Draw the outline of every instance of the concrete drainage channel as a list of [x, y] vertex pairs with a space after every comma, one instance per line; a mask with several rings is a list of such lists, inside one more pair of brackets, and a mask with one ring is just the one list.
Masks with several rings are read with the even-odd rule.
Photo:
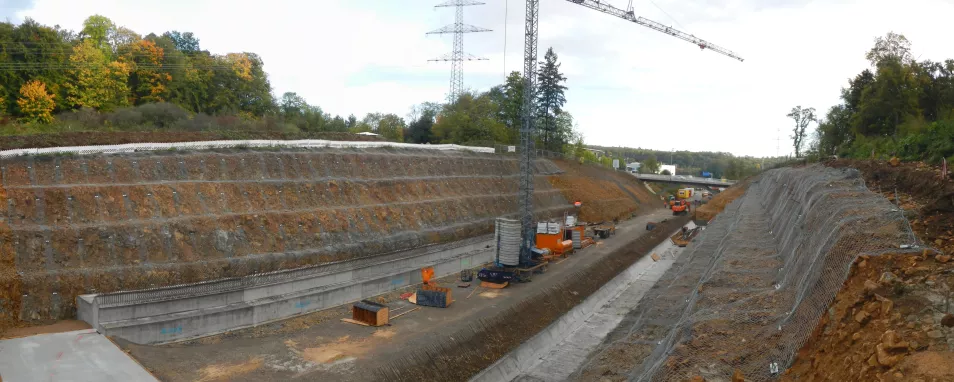
[[104, 335], [115, 336], [139, 344], [161, 344], [197, 338], [283, 319], [332, 307], [388, 292], [409, 285], [420, 283], [420, 267], [433, 266], [437, 278], [479, 266], [493, 260], [492, 240], [488, 235], [463, 241], [335, 264], [317, 266], [233, 279], [147, 290], [85, 295], [77, 297], [78, 316]]
[[[588, 356], [637, 304], [643, 296], [673, 264], [678, 256], [684, 252], [684, 248], [677, 247], [667, 240], [657, 246], [650, 252], [660, 256], [660, 261], [655, 261], [648, 255], [643, 257], [542, 331], [472, 378], [471, 382], [534, 381], [546, 381], [567, 380], [586, 360]], [[691, 222], [685, 226], [691, 229], [696, 225]]]

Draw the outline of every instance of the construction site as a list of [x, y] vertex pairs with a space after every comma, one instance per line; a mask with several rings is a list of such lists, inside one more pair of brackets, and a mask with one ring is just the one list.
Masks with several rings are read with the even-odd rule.
[[[823, 153], [815, 141], [810, 160], [798, 154], [815, 108], [793, 108], [795, 159], [776, 154], [775, 161], [718, 152], [732, 159], [714, 177], [702, 155], [691, 172], [677, 175], [675, 147], [664, 166], [651, 151], [632, 165], [584, 143], [579, 131], [551, 141], [557, 122], [574, 125], [558, 104], [539, 106], [549, 99], [563, 98], [564, 79], [552, 49], [538, 62], [539, 0], [526, 0], [523, 72], [512, 72], [492, 96], [507, 100], [507, 109], [487, 107], [498, 121], [481, 121], [481, 140], [503, 129], [507, 142], [461, 139], [474, 117], [453, 108], [474, 100], [463, 85], [462, 61], [481, 60], [462, 51], [462, 34], [491, 30], [463, 24], [463, 7], [484, 4], [474, 0], [450, 0], [436, 6], [456, 8], [455, 22], [428, 34], [454, 34], [453, 52], [434, 61], [452, 62], [449, 102], [408, 124], [399, 117], [368, 114], [378, 133], [363, 130], [355, 116], [331, 118], [290, 91], [272, 110], [231, 116], [181, 112], [190, 123], [232, 123], [258, 127], [240, 131], [121, 131], [110, 124], [137, 113], [178, 108], [165, 101], [117, 114], [76, 106], [90, 120], [101, 118], [108, 132], [64, 132], [0, 137], [0, 293], [0, 381], [349, 381], [594, 382], [954, 381], [954, 187], [941, 146], [929, 160], [882, 158], [867, 146], [851, 159]], [[741, 63], [738, 54], [662, 23], [635, 16], [632, 1], [625, 10], [597, 0], [567, 1], [656, 31]], [[290, 115], [340, 122], [341, 129], [302, 131]], [[197, 57], [198, 41], [175, 32], [187, 60]], [[26, 120], [31, 100], [23, 98], [17, 129], [49, 126]], [[248, 64], [238, 77], [252, 82], [253, 63], [235, 55], [216, 59]], [[30, 84], [35, 99], [46, 96], [45, 84]], [[39, 68], [30, 62], [4, 67], [11, 71]], [[165, 67], [142, 63], [140, 76]], [[931, 125], [915, 132], [937, 134], [943, 126]], [[103, 53], [84, 41], [90, 56]]]
[[[3, 276], [2, 316], [5, 342], [26, 341], [33, 334], [79, 329], [87, 335], [104, 335], [155, 379], [172, 381], [292, 379], [349, 380], [667, 380], [949, 380], [954, 318], [950, 313], [952, 184], [933, 167], [845, 161], [770, 170], [737, 184], [686, 216], [662, 207], [663, 196], [630, 174], [561, 160], [536, 159], [533, 166], [536, 243], [532, 266], [508, 262], [503, 234], [517, 207], [517, 160], [511, 156], [460, 149], [434, 150], [343, 143], [336, 148], [243, 148], [110, 154], [17, 156], [5, 158], [1, 167], [4, 213], [0, 224]], [[0, 369], [16, 381], [15, 362], [3, 357]]]

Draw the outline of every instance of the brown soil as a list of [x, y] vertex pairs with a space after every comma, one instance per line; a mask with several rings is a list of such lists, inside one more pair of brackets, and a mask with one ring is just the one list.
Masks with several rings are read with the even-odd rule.
[[201, 370], [202, 378], [197, 381], [199, 382], [228, 381], [235, 377], [247, 374], [260, 368], [263, 364], [263, 359], [260, 357], [256, 357], [245, 362], [233, 364], [221, 365], [211, 365], [206, 367]]
[[40, 334], [59, 333], [79, 330], [90, 329], [91, 327], [88, 323], [76, 320], [63, 320], [49, 325], [28, 327], [9, 329], [5, 331], [0, 331], [0, 340], [31, 336]]
[[[315, 347], [306, 348], [301, 350], [304, 359], [316, 363], [330, 363], [343, 358], [354, 357], [358, 357], [366, 353], [370, 350], [372, 345], [368, 339], [356, 339], [352, 340], [349, 336], [343, 336], [332, 341]], [[372, 336], [379, 338], [390, 338], [378, 336], [376, 331]], [[289, 348], [295, 349], [294, 345]]]
[[596, 222], [615, 219], [625, 219], [632, 216], [642, 209], [654, 209], [656, 205], [656, 200], [645, 188], [638, 179], [628, 174], [591, 165], [583, 165], [567, 161], [555, 161], [565, 173], [548, 177], [551, 185], [561, 191], [564, 197], [570, 202], [579, 201], [583, 204], [579, 210], [579, 220], [586, 222]]
[[3, 136], [0, 140], [0, 150], [76, 146], [101, 145], [136, 143], [164, 143], [202, 141], [259, 139], [272, 140], [316, 139], [348, 141], [379, 141], [379, 137], [360, 135], [349, 133], [333, 133], [335, 132], [290, 134], [277, 132], [249, 131], [224, 133], [212, 132], [82, 132]]
[[748, 178], [739, 182], [726, 190], [716, 195], [705, 204], [696, 209], [694, 213], [694, 220], [699, 220], [710, 221], [717, 215], [724, 210], [727, 205], [744, 194], [750, 183], [752, 178]]
[[950, 258], [954, 245], [954, 220], [951, 215], [950, 198], [954, 185], [950, 180], [941, 180], [937, 169], [914, 163], [893, 167], [885, 162], [867, 161], [838, 161], [828, 164], [834, 167], [852, 167], [860, 169], [870, 190], [881, 192], [904, 209], [918, 238], [931, 247], [918, 254], [895, 254], [859, 258], [852, 267], [849, 277], [831, 305], [829, 316], [824, 316], [782, 379], [788, 381], [846, 381], [850, 380], [893, 381], [954, 381], [954, 357], [949, 344], [954, 342], [954, 317], [944, 318], [954, 311], [954, 264]]

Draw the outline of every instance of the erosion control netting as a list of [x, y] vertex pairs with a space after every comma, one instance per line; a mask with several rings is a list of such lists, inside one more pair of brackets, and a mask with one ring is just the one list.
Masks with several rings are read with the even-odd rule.
[[901, 211], [879, 195], [868, 191], [857, 171], [813, 166], [807, 168], [770, 170], [754, 180], [745, 195], [730, 204], [693, 243], [690, 250], [678, 260], [578, 372], [582, 380], [609, 376], [611, 380], [666, 381], [684, 381], [697, 376], [712, 380], [727, 380], [738, 369], [748, 381], [772, 380], [787, 368], [846, 279], [851, 264], [857, 256], [914, 251], [919, 245]]
[[[76, 295], [158, 287], [368, 258], [403, 250], [454, 241], [492, 233], [494, 218], [516, 213], [517, 162], [511, 158], [458, 150], [419, 150], [386, 148], [325, 148], [183, 152], [161, 151], [123, 155], [31, 156], [0, 160], [0, 251], [0, 284], [14, 286], [0, 290], [0, 320], [35, 320], [73, 316]], [[571, 205], [545, 178], [561, 170], [548, 160], [536, 161], [535, 211], [540, 219], [561, 216]]]

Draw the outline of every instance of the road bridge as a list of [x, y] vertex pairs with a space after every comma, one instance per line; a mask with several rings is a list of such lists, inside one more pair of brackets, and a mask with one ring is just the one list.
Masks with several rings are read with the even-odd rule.
[[663, 183], [680, 184], [698, 186], [723, 187], [729, 187], [735, 183], [735, 180], [725, 180], [684, 175], [668, 175], [646, 174], [631, 174], [643, 181], [650, 182]]

